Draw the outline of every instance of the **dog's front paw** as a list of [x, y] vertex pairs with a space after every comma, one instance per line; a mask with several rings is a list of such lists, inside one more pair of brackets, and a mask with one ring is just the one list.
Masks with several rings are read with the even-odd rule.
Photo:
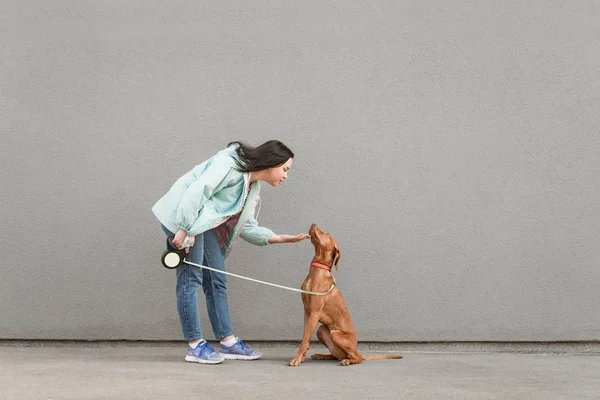
[[288, 366], [299, 366], [303, 361], [303, 359], [295, 358], [288, 362]]
[[348, 359], [343, 359], [339, 361], [339, 364], [343, 366], [347, 366], [351, 365], [351, 361]]

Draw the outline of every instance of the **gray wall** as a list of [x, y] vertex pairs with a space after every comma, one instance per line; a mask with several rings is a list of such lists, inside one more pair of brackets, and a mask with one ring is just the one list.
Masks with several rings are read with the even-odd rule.
[[[596, 1], [340, 1], [190, 2], [178, 1], [6, 1], [0, 8], [0, 127], [1, 131], [0, 252], [0, 338], [177, 340], [181, 337], [174, 292], [175, 276], [159, 264], [164, 238], [150, 208], [179, 176], [235, 139], [257, 144], [274, 137], [286, 142], [297, 154], [287, 182], [275, 189], [265, 185], [259, 222], [280, 233], [301, 234], [315, 221], [336, 237], [343, 251], [337, 276], [362, 341], [600, 340], [598, 312], [600, 273], [600, 182], [600, 52], [600, 4]], [[249, 340], [299, 340], [302, 332], [302, 305], [298, 294], [230, 277], [230, 300], [235, 333]], [[314, 252], [309, 241], [303, 243], [257, 247], [240, 241], [227, 263], [232, 272], [298, 288]], [[213, 338], [202, 300], [203, 329]]]

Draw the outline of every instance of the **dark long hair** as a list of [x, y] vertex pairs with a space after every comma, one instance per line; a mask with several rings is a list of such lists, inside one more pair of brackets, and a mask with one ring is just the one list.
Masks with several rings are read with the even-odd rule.
[[289, 158], [293, 158], [294, 154], [286, 145], [279, 141], [275, 140], [270, 140], [257, 147], [253, 147], [243, 142], [237, 141], [229, 143], [227, 147], [234, 145], [238, 145], [236, 151], [240, 159], [236, 161], [238, 170], [242, 172], [254, 172], [282, 165], [286, 163]]

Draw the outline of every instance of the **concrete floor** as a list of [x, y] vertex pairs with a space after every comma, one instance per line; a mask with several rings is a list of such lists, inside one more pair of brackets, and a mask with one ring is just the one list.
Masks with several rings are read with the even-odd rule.
[[[295, 347], [262, 347], [264, 358], [257, 361], [226, 361], [221, 365], [209, 366], [182, 362], [186, 347], [177, 345], [91, 346], [80, 345], [52, 346], [13, 345], [7, 346], [0, 345], [0, 399], [242, 399], [458, 399], [462, 400], [473, 399], [600, 399], [600, 354], [534, 354], [475, 352], [465, 353], [433, 352], [402, 352], [405, 358], [401, 360], [367, 361], [360, 365], [343, 367], [332, 361], [314, 361], [308, 358], [300, 367], [289, 367], [285, 364], [297, 352]], [[364, 354], [382, 354], [390, 351], [361, 349]], [[318, 345], [310, 349], [308, 355], [325, 350]]]

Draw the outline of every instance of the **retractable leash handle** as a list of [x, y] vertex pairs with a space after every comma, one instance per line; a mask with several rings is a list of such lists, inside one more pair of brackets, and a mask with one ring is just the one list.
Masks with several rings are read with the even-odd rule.
[[167, 249], [163, 253], [161, 257], [161, 261], [164, 267], [169, 269], [173, 269], [178, 267], [184, 262], [186, 254], [184, 248], [180, 250], [172, 243], [173, 238], [174, 240], [174, 235], [172, 235], [167, 237], [166, 241], [167, 245]]

